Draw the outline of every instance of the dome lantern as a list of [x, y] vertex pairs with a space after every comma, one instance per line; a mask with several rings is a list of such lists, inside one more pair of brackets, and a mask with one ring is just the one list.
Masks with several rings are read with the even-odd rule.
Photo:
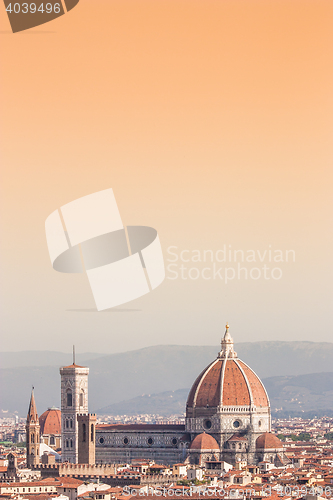
[[221, 358], [237, 358], [237, 354], [234, 350], [234, 342], [229, 332], [229, 324], [227, 323], [225, 328], [226, 328], [224, 336], [221, 341], [221, 350], [219, 353], [218, 357]]

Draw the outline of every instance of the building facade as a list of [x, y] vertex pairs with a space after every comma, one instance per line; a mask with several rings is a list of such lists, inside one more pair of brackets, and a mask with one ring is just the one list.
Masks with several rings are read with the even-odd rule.
[[185, 425], [175, 425], [169, 424], [165, 425], [143, 424], [101, 424], [96, 426], [96, 463], [115, 463], [130, 462], [135, 459], [146, 459], [153, 460], [157, 463], [166, 463], [171, 464], [184, 461], [186, 457], [186, 452], [190, 439], [185, 432]]

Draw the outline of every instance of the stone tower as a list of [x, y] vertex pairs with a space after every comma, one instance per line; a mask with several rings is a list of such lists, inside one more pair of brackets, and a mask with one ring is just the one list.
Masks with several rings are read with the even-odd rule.
[[86, 415], [78, 415], [78, 464], [84, 464], [95, 465], [95, 438], [96, 414], [90, 414]]
[[17, 457], [14, 453], [10, 452], [7, 456], [8, 463], [7, 470], [7, 475], [8, 479], [10, 479], [14, 481], [17, 477]]
[[89, 368], [76, 365], [74, 357], [72, 365], [66, 366], [60, 368], [61, 382], [61, 431], [62, 453], [62, 462], [67, 461], [73, 463], [78, 463], [78, 415], [88, 415], [88, 380]]
[[27, 467], [32, 468], [36, 465], [40, 463], [39, 450], [40, 452], [40, 428], [38, 416], [36, 408], [35, 400], [34, 395], [34, 391], [32, 388], [30, 403], [26, 423], [26, 445]]

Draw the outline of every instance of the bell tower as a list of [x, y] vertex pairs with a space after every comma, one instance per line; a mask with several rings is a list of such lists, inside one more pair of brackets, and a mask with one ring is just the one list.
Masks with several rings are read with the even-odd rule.
[[86, 415], [78, 415], [78, 431], [79, 435], [78, 444], [78, 463], [81, 464], [95, 465], [95, 438], [96, 414], [88, 414]]
[[75, 354], [73, 348], [73, 364], [60, 368], [61, 382], [61, 432], [62, 454], [62, 462], [67, 461], [73, 463], [78, 463], [78, 415], [88, 415], [88, 380], [89, 368], [77, 365], [75, 362]]
[[34, 393], [34, 389], [32, 389], [30, 403], [26, 423], [26, 445], [27, 467], [32, 468], [36, 465], [40, 463], [39, 450], [40, 452], [40, 428], [38, 416], [35, 402]]

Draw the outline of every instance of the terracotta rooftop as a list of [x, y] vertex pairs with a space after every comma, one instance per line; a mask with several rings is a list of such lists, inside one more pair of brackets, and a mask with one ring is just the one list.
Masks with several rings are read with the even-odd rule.
[[78, 365], [74, 363], [72, 364], [67, 366], [61, 367], [62, 369], [75, 368], [86, 368], [88, 367]]
[[256, 443], [256, 448], [259, 449], [282, 449], [283, 445], [279, 438], [273, 434], [269, 432], [265, 432], [257, 438]]
[[55, 434], [53, 435], [61, 434], [61, 410], [54, 408], [50, 408], [42, 414], [39, 418], [39, 422], [42, 436], [44, 434]]
[[247, 441], [247, 439], [243, 436], [241, 436], [241, 435], [237, 433], [232, 436], [232, 437], [227, 440], [230, 441]]
[[218, 444], [214, 437], [204, 432], [196, 436], [192, 442], [190, 446], [191, 451], [192, 450], [218, 450], [220, 449]]

